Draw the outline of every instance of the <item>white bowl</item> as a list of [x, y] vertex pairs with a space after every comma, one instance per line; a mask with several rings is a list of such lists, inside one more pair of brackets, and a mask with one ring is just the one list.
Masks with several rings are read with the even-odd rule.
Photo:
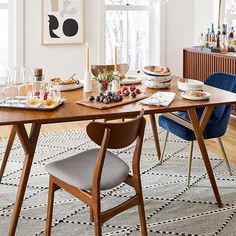
[[171, 75], [167, 76], [147, 76], [146, 74], [145, 78], [146, 80], [151, 81], [164, 82], [171, 81], [172, 80], [172, 76]]
[[[145, 66], [143, 70], [145, 74], [149, 75], [160, 76], [166, 76], [171, 74], [171, 73], [168, 67], [156, 66]], [[164, 68], [168, 68], [169, 71], [167, 72], [159, 71]]]
[[161, 82], [155, 81], [145, 80], [144, 84], [145, 84], [146, 87], [151, 88], [166, 88], [170, 87], [171, 83], [171, 81], [165, 82]]
[[191, 79], [184, 79], [186, 80], [181, 81], [183, 80], [177, 80], [177, 85], [178, 89], [182, 91], [199, 90], [203, 90], [204, 86], [204, 83], [200, 81]]

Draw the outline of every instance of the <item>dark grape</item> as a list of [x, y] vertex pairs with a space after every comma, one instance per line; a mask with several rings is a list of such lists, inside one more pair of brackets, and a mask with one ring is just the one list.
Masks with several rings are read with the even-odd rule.
[[96, 102], [100, 102], [100, 96], [96, 96]]
[[131, 95], [134, 99], [136, 97], [136, 93], [137, 92], [133, 91], [132, 90]]
[[93, 96], [89, 96], [89, 101], [92, 101], [90, 102], [94, 101], [95, 97]]

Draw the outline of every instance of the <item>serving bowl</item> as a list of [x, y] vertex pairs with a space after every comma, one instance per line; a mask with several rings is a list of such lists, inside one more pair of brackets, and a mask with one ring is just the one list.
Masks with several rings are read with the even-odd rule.
[[159, 89], [163, 88], [167, 88], [170, 87], [171, 83], [171, 80], [164, 82], [159, 82], [158, 80], [154, 81], [156, 80], [145, 80], [144, 83], [145, 86], [149, 88], [161, 88]]
[[179, 80], [181, 79], [177, 80], [177, 85], [178, 89], [182, 91], [199, 90], [203, 90], [204, 86], [204, 83], [201, 81], [190, 79], [186, 79], [182, 80], [184, 79]]
[[153, 76], [167, 76], [171, 74], [170, 69], [168, 67], [162, 66], [145, 66], [143, 70], [146, 75]]

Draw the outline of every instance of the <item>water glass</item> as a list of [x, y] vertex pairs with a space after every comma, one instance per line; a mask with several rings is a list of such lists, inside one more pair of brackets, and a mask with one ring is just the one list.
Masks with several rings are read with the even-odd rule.
[[226, 35], [221, 35], [220, 38], [220, 50], [222, 54], [226, 54], [228, 51], [228, 36]]

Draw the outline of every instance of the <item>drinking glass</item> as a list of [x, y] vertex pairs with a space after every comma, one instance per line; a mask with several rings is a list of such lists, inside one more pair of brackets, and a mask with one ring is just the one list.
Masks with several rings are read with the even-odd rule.
[[226, 54], [228, 51], [228, 36], [226, 35], [221, 35], [220, 38], [220, 50], [222, 54]]
[[6, 91], [8, 86], [7, 85], [9, 73], [9, 70], [6, 68], [2, 68], [0, 71], [0, 103], [4, 103], [6, 98]]

